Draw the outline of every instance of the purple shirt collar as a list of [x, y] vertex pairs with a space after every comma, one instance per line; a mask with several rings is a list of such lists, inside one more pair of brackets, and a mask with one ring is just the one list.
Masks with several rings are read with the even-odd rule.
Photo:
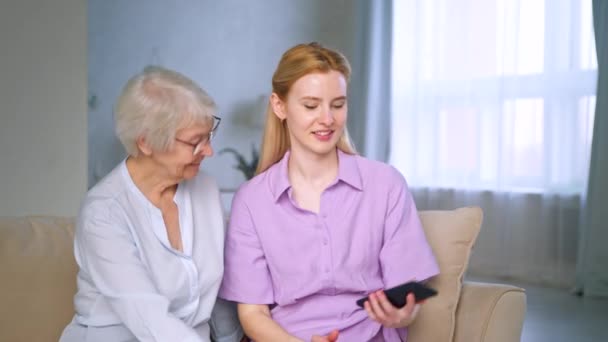
[[[343, 182], [360, 191], [363, 191], [363, 184], [359, 168], [355, 156], [346, 153], [338, 149], [337, 148], [338, 160], [338, 173], [337, 180], [332, 185], [339, 181]], [[271, 167], [271, 172], [276, 174], [268, 178], [275, 181], [270, 183], [271, 191], [274, 197], [275, 202], [278, 201], [282, 194], [291, 187], [288, 176], [288, 164], [290, 153], [289, 149], [284, 155], [280, 161]]]

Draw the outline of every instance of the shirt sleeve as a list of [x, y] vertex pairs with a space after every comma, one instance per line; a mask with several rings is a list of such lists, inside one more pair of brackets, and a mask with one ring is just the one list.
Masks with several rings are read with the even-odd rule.
[[229, 225], [226, 237], [224, 278], [218, 295], [222, 298], [240, 303], [255, 304], [274, 304], [274, 293], [270, 274], [263, 249], [257, 232], [255, 228], [251, 213], [246, 203], [243, 188], [235, 194], [232, 205]]
[[429, 244], [426, 239], [424, 231], [418, 215], [415, 203], [404, 178], [398, 171], [394, 170], [394, 181], [389, 190], [388, 203], [388, 208], [385, 220], [384, 235], [384, 242], [380, 254], [380, 262], [382, 270], [384, 284], [387, 289], [412, 280], [423, 281], [439, 273], [439, 269], [435, 257]]
[[158, 292], [139, 256], [139, 251], [123, 219], [117, 219], [116, 208], [112, 210], [104, 204], [104, 208], [96, 207], [90, 207], [84, 210], [79, 220], [75, 241], [76, 252], [81, 265], [82, 271], [89, 275], [99, 292], [105, 297], [112, 309], [122, 322], [135, 336], [140, 341], [170, 341], [203, 342], [200, 336], [190, 327], [169, 312], [169, 300]]
[[217, 342], [239, 342], [243, 336], [243, 332], [239, 322], [235, 303], [218, 298], [213, 309], [209, 323], [213, 340]]

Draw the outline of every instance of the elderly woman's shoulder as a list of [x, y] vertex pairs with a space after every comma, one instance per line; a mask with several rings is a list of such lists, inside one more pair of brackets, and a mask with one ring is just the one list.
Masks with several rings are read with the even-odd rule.
[[101, 198], [109, 198], [114, 197], [128, 189], [128, 187], [124, 178], [123, 172], [121, 163], [106, 175], [102, 178], [87, 192], [86, 199]]
[[122, 174], [119, 166], [116, 167], [94, 185], [87, 193], [81, 204], [79, 216], [82, 218], [85, 217], [92, 217], [102, 215], [107, 215], [115, 210], [118, 205], [118, 198], [124, 196], [124, 194], [129, 188], [126, 183]]

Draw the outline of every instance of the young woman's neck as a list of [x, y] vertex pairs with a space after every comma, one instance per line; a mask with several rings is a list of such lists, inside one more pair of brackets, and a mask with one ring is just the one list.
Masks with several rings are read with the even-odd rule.
[[319, 155], [308, 151], [297, 149], [292, 149], [290, 155], [288, 163], [288, 168], [289, 178], [292, 183], [296, 182], [300, 183], [303, 182], [311, 186], [324, 188], [336, 179], [338, 172], [338, 158], [337, 149], [325, 155]]
[[130, 175], [134, 183], [143, 194], [157, 207], [160, 205], [161, 198], [168, 196], [172, 198], [176, 191], [178, 180], [175, 180], [170, 177], [164, 172], [163, 168], [156, 164], [156, 162], [150, 158], [142, 155], [137, 157], [129, 157], [126, 162], [126, 165]]

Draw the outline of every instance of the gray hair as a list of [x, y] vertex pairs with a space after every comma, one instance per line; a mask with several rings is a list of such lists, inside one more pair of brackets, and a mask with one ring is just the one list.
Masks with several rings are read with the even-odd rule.
[[143, 137], [147, 144], [155, 151], [166, 151], [171, 148], [174, 143], [176, 132], [180, 129], [196, 123], [212, 123], [216, 108], [214, 101], [205, 91], [191, 80], [178, 72], [156, 66], [148, 66], [141, 72], [130, 79], [124, 87], [115, 107], [115, 128], [116, 134], [128, 154], [135, 157], [140, 153], [137, 144], [138, 138]]

